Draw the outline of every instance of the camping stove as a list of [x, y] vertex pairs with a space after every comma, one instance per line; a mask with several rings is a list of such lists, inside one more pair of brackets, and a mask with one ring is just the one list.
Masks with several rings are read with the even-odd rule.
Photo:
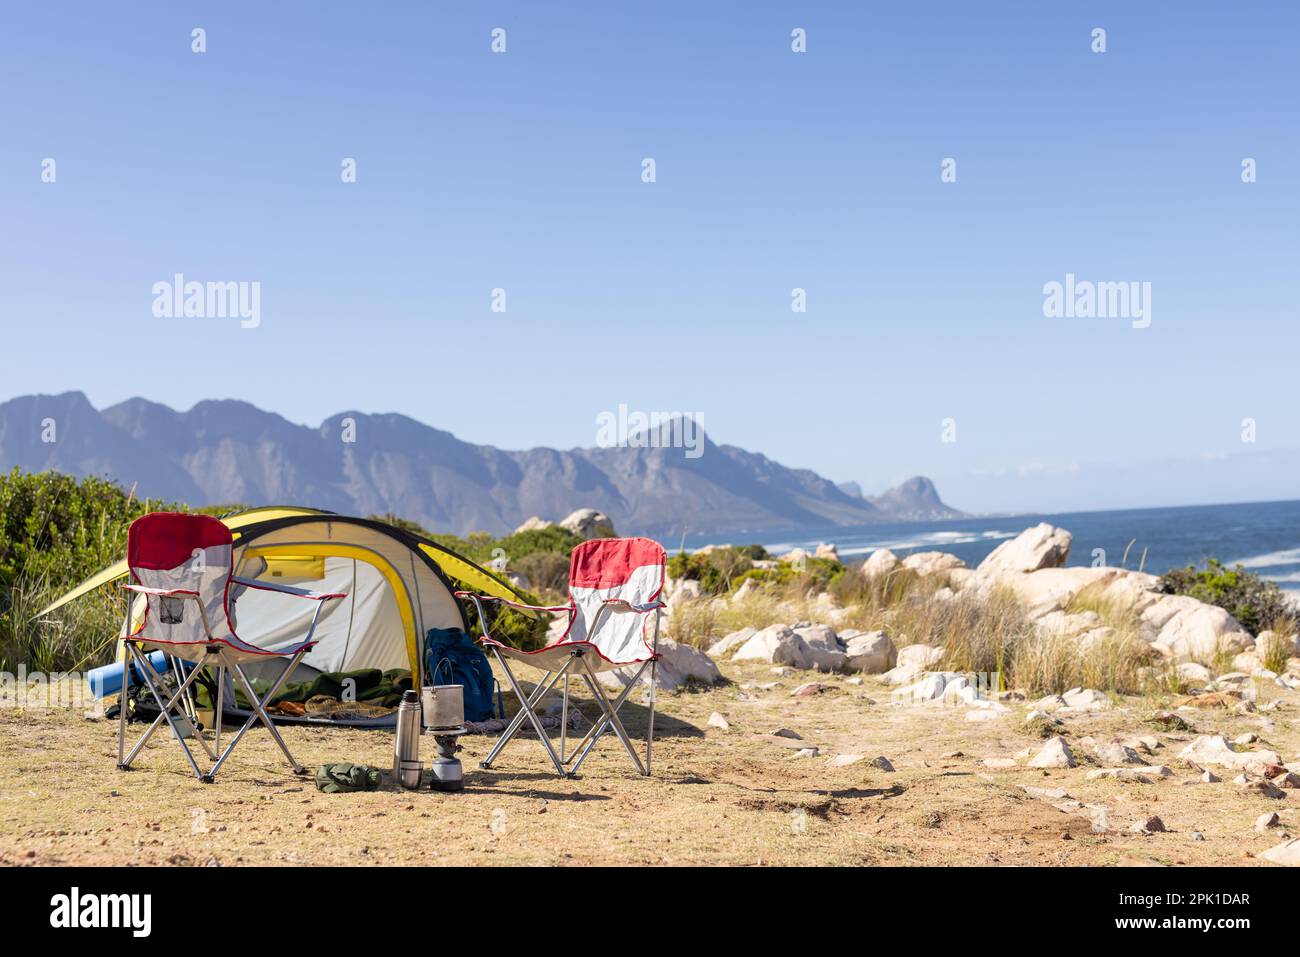
[[437, 757], [430, 762], [431, 777], [430, 784], [431, 789], [439, 791], [459, 791], [463, 789], [462, 766], [456, 755], [462, 748], [457, 742], [458, 737], [468, 730], [462, 726], [454, 729], [438, 729], [429, 731], [435, 742]]
[[456, 739], [467, 732], [464, 722], [463, 686], [459, 685], [424, 686], [422, 698], [426, 734], [434, 739], [437, 756], [429, 765], [431, 772], [430, 788], [439, 791], [459, 791], [463, 789], [462, 764], [456, 756], [461, 749]]

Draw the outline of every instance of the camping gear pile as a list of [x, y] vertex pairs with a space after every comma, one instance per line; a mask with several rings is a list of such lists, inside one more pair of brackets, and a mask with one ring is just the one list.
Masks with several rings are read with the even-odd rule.
[[[420, 786], [419, 738], [430, 736], [437, 756], [428, 763], [434, 790], [458, 790], [463, 786], [458, 739], [471, 730], [505, 729], [480, 766], [487, 768], [528, 722], [559, 775], [575, 775], [603, 734], [613, 731], [641, 774], [650, 774], [655, 702], [654, 678], [665, 563], [663, 547], [645, 538], [589, 540], [572, 550], [568, 605], [530, 606], [521, 594], [482, 567], [427, 539], [387, 523], [308, 509], [275, 507], [254, 509], [217, 519], [198, 514], [154, 513], [137, 520], [129, 530], [127, 558], [94, 576], [44, 610], [42, 615], [121, 577], [130, 595], [119, 640], [119, 661], [92, 673], [92, 690], [98, 696], [118, 694], [118, 766], [127, 770], [165, 721], [197, 779], [210, 783], [249, 729], [261, 722], [296, 773], [304, 774], [275, 725], [301, 723], [395, 728], [393, 780], [406, 787]], [[569, 624], [560, 640], [533, 652], [520, 651], [492, 637], [484, 605], [495, 601], [530, 614], [564, 613]], [[648, 668], [650, 673], [649, 723], [643, 763], [618, 714]], [[601, 714], [575, 748], [569, 749], [570, 679], [576, 676], [587, 687]], [[373, 768], [344, 764], [321, 766], [317, 779], [336, 791], [356, 790], [372, 780]], [[558, 753], [536, 708], [563, 681]], [[521, 706], [506, 724], [501, 690], [483, 649], [492, 654]], [[595, 676], [623, 667], [636, 672], [612, 701]], [[530, 694], [525, 692], [509, 663], [526, 663], [545, 672]], [[153, 715], [140, 741], [126, 749], [126, 724]], [[470, 637], [466, 606], [476, 608], [484, 635], [479, 648]], [[220, 745], [223, 719], [239, 725], [224, 751]], [[212, 763], [203, 769], [186, 741], [197, 742]]]

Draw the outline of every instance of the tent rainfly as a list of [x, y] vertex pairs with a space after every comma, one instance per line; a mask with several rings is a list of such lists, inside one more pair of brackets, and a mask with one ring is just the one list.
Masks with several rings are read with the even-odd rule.
[[[347, 598], [325, 606], [315, 632], [318, 643], [290, 680], [304, 680], [319, 674], [369, 669], [407, 669], [422, 685], [422, 638], [432, 628], [470, 628], [463, 607], [454, 596], [452, 578], [474, 590], [524, 604], [529, 600], [483, 567], [430, 540], [388, 523], [299, 507], [263, 507], [221, 517], [234, 536], [233, 566], [235, 576], [346, 594]], [[312, 603], [284, 601], [274, 592], [248, 589], [239, 596], [236, 608], [243, 638], [271, 651], [300, 641], [314, 609], [301, 607]], [[43, 615], [129, 574], [125, 558], [77, 586], [39, 613]], [[392, 724], [390, 717], [349, 724]], [[227, 709], [234, 709], [233, 694], [226, 697]], [[279, 661], [267, 663], [267, 668], [280, 668]]]

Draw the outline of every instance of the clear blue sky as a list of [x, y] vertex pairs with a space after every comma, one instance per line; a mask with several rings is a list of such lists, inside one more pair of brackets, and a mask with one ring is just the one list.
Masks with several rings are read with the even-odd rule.
[[[0, 277], [5, 341], [0, 396], [82, 389], [98, 407], [138, 394], [184, 409], [204, 397], [238, 397], [312, 426], [336, 410], [400, 411], [469, 440], [509, 447], [594, 445], [597, 413], [618, 407], [699, 412], [711, 437], [877, 490], [914, 472], [932, 475], [952, 504], [974, 510], [1063, 509], [1296, 496], [1293, 450], [1300, 449], [1295, 382], [1300, 353], [1297, 4], [1291, 3], [484, 3], [7, 4], [0, 13]], [[189, 279], [261, 281], [261, 327], [245, 331], [231, 320], [154, 318], [151, 285], [180, 271]], [[1086, 279], [1152, 283], [1152, 322], [1044, 318], [1042, 285], [1070, 273]], [[507, 289], [508, 312], [489, 311], [491, 288]], [[792, 28], [807, 29], [808, 53], [790, 52]], [[357, 159], [358, 183], [340, 182], [342, 158]], [[1241, 183], [1242, 158], [1258, 160], [1258, 183]], [[957, 159], [958, 182], [940, 183], [942, 158]], [[808, 313], [790, 312], [794, 286], [807, 289]], [[506, 28], [507, 53], [489, 51], [492, 28]], [[207, 53], [191, 53], [191, 28], [207, 30]], [[1107, 53], [1090, 52], [1090, 31], [1107, 29]], [[941, 443], [941, 419], [956, 419], [957, 442]], [[658, 182], [641, 182], [642, 158], [656, 159]], [[41, 183], [43, 158], [57, 160], [57, 183]], [[1244, 417], [1257, 420], [1257, 442], [1240, 442]]]

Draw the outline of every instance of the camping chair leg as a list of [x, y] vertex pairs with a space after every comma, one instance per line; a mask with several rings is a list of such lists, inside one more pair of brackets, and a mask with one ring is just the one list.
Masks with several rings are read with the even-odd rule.
[[650, 680], [650, 701], [646, 745], [646, 771], [647, 777], [651, 772], [651, 766], [657, 694], [657, 663], [659, 654], [657, 648], [659, 637], [661, 617], [661, 608], [655, 611]]
[[[512, 672], [498, 653], [497, 658], [501, 663], [508, 679], [528, 719], [531, 723], [552, 762], [556, 772], [561, 777], [566, 777], [567, 773], [562, 762], [558, 758], [541, 722], [515, 678]], [[567, 663], [549, 683], [548, 688], [553, 685], [560, 675], [567, 671]]]
[[119, 713], [118, 746], [118, 767], [124, 770], [125, 744], [125, 733], [127, 718], [130, 659], [130, 654], [124, 643], [123, 652], [122, 683], [118, 701]]
[[[598, 700], [602, 708], [609, 706], [608, 719], [605, 723], [605, 729], [613, 728], [616, 734], [641, 774], [645, 774], [644, 767], [626, 731], [608, 699], [603, 694], [603, 690], [594, 678], [584, 676], [587, 684], [592, 693]], [[598, 733], [591, 743], [593, 747], [600, 736]]]
[[564, 678], [561, 719], [561, 734], [560, 757], [563, 764], [566, 760], [568, 715], [570, 680], [570, 676], [566, 669], [564, 673]]
[[[608, 729], [609, 724], [607, 715], [602, 714], [600, 720], [593, 724], [575, 750], [576, 762], [570, 770], [571, 774], [576, 772], [598, 739]], [[616, 711], [620, 708], [636, 684], [645, 668], [644, 663], [634, 679], [629, 683], [612, 703], [612, 707]]]
[[[647, 774], [640, 758], [609, 699], [585, 660], [581, 663], [586, 673], [585, 677], [588, 685], [604, 711], [609, 725], [620, 739], [641, 775]], [[629, 687], [635, 686], [644, 670], [644, 663]], [[598, 733], [593, 736], [592, 746], [599, 737]]]
[[[196, 703], [195, 703], [192, 689], [187, 691], [182, 700], [185, 711], [197, 733], [200, 728]], [[184, 669], [179, 658], [170, 654], [167, 658], [170, 667], [175, 674], [179, 676], [184, 673]]]
[[[486, 758], [480, 763], [480, 767], [488, 769], [503, 748], [519, 729], [527, 717], [526, 710], [522, 707], [516, 715], [496, 743]], [[549, 673], [537, 684], [532, 695], [528, 700], [529, 705], [535, 706], [541, 699], [553, 686], [563, 672]], [[505, 665], [501, 663], [504, 670]]]
[[[197, 675], [192, 671], [189, 677], [181, 684], [180, 715], [188, 725], [192, 735], [201, 745], [207, 754], [210, 760], [215, 760], [216, 755], [198, 729], [197, 721], [184, 708], [192, 681]], [[160, 689], [162, 685], [161, 675], [153, 668], [152, 664], [142, 652], [137, 655], [143, 669], [145, 669]], [[178, 679], [183, 672], [176, 663], [179, 659], [172, 658], [173, 666]], [[177, 732], [178, 741], [181, 737]]]
[[[143, 748], [156, 729], [166, 720], [183, 750], [190, 765], [198, 778], [202, 779], [202, 774], [188, 746], [176, 727], [171, 712], [183, 694], [187, 683], [194, 680], [197, 671], [193, 672], [165, 704], [149, 672], [145, 671], [141, 673], [144, 681], [160, 708], [159, 714], [119, 765], [120, 770], [126, 770]], [[138, 660], [142, 657], [136, 649], [128, 645], [128, 654], [134, 655]], [[188, 722], [182, 711], [179, 717]]]
[[221, 750], [222, 717], [224, 713], [224, 699], [225, 667], [223, 663], [217, 667], [217, 694], [213, 720], [215, 741], [214, 746], [215, 751], [219, 754]]
[[652, 659], [650, 675], [650, 701], [646, 747], [645, 773], [649, 777], [651, 770], [652, 746], [653, 742], [656, 695], [656, 673], [657, 659]]
[[[221, 754], [212, 768], [203, 778], [204, 782], [211, 783], [222, 766], [244, 735], [260, 717], [270, 732], [274, 740], [288, 759], [295, 774], [306, 774], [305, 770], [293, 757], [276, 728], [264, 709], [249, 681], [237, 663], [230, 666], [249, 699], [253, 712]], [[303, 650], [294, 656], [265, 696], [264, 700], [271, 700], [286, 680], [307, 650]]]
[[[568, 664], [559, 671], [547, 673], [536, 685], [532, 694], [527, 700], [527, 707], [523, 707], [526, 699], [520, 698], [521, 708], [486, 757], [480, 764], [481, 768], [488, 769], [504, 747], [514, 736], [528, 717], [528, 710], [537, 704], [567, 670]], [[497, 651], [493, 648], [493, 653], [503, 670], [508, 674], [517, 693], [517, 686], [513, 684], [513, 676], [508, 667]]]

